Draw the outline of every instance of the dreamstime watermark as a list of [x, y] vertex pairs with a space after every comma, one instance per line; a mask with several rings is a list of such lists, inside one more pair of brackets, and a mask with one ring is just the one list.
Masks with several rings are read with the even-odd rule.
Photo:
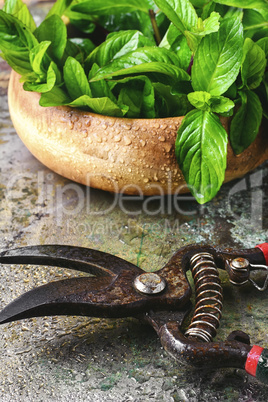
[[[82, 213], [89, 217], [108, 216], [116, 208], [127, 216], [136, 217], [141, 215], [150, 217], [157, 216], [189, 216], [197, 219], [206, 215], [207, 204], [199, 205], [191, 194], [185, 194], [185, 185], [178, 186], [174, 193], [165, 195], [163, 187], [156, 183], [150, 185], [156, 195], [145, 196], [141, 188], [134, 184], [127, 184], [120, 192], [116, 182], [111, 182], [111, 192], [103, 192], [96, 197], [96, 191], [89, 185], [96, 180], [96, 176], [88, 175], [87, 179], [88, 187], [72, 182], [62, 183], [54, 173], [46, 173], [40, 170], [37, 174], [29, 172], [11, 176], [5, 191], [5, 198], [7, 203], [12, 209], [12, 203], [19, 198], [27, 185], [29, 197], [37, 197], [32, 204], [32, 213], [42, 215], [54, 215], [55, 225], [61, 225], [68, 220], [73, 222], [75, 218]], [[264, 176], [263, 170], [259, 170], [231, 185], [228, 193], [224, 200], [224, 209], [230, 218], [240, 220], [239, 209], [236, 205], [237, 199], [247, 203], [248, 223], [258, 229], [262, 229], [264, 209], [263, 201], [264, 197], [262, 187]], [[84, 227], [82, 222], [80, 232], [96, 232], [96, 227]], [[113, 233], [113, 227], [97, 228]], [[169, 178], [170, 192], [172, 187], [172, 175]], [[135, 195], [126, 195], [125, 192], [135, 191]], [[121, 229], [117, 228], [117, 234]]]

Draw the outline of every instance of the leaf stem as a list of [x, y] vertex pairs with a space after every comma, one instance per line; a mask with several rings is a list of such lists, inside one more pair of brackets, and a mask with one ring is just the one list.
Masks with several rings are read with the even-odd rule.
[[155, 37], [155, 39], [157, 43], [157, 45], [159, 45], [162, 39], [157, 24], [155, 16], [155, 13], [153, 9], [149, 9], [149, 14]]

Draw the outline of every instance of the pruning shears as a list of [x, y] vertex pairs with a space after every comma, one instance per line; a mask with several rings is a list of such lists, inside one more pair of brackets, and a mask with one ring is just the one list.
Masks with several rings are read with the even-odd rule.
[[[161, 270], [153, 273], [145, 271], [133, 264], [113, 255], [92, 249], [62, 245], [39, 245], [7, 250], [0, 253], [0, 264], [27, 264], [53, 266], [68, 268], [90, 274], [88, 277], [76, 277], [52, 282], [28, 291], [5, 307], [0, 313], [0, 324], [32, 317], [52, 315], [80, 315], [111, 318], [131, 316], [144, 320], [155, 329], [165, 350], [180, 362], [186, 362], [196, 367], [231, 367], [240, 368], [264, 383], [268, 383], [268, 348], [250, 344], [249, 336], [241, 331], [233, 331], [223, 343], [213, 341], [220, 323], [223, 303], [223, 291], [218, 269], [226, 270], [231, 283], [237, 287], [250, 283], [262, 292], [268, 288], [268, 243], [263, 243], [252, 249], [235, 250], [195, 244], [184, 247], [178, 250]], [[189, 269], [192, 273], [195, 290], [195, 306], [192, 320], [186, 331], [182, 329], [186, 317], [191, 309], [191, 287], [185, 274]], [[259, 286], [251, 277], [252, 271], [266, 270], [266, 276], [263, 286]]]

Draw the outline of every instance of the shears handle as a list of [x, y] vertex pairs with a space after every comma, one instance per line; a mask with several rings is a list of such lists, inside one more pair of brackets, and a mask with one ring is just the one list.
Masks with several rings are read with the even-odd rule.
[[260, 381], [266, 384], [268, 384], [268, 349], [255, 345], [253, 345], [253, 346], [248, 354], [245, 366], [245, 369], [247, 373], [255, 377]]

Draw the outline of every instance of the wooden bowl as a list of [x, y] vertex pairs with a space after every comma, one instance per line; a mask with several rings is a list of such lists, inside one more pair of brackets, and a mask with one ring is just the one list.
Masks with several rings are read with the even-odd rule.
[[[145, 195], [164, 194], [188, 191], [185, 181], [176, 161], [174, 150], [174, 145], [178, 129], [183, 117], [152, 119], [134, 119], [111, 117], [91, 113], [68, 107], [40, 107], [39, 102], [40, 94], [24, 91], [18, 74], [12, 71], [9, 84], [8, 96], [11, 119], [18, 134], [31, 153], [45, 165], [57, 173], [74, 181], [104, 190], [129, 194], [141, 194]], [[239, 156], [235, 156], [229, 144], [228, 147], [228, 159], [225, 182], [242, 176], [262, 163], [268, 158], [268, 137], [262, 128], [253, 144]], [[221, 118], [222, 124], [228, 130], [228, 118]]]

